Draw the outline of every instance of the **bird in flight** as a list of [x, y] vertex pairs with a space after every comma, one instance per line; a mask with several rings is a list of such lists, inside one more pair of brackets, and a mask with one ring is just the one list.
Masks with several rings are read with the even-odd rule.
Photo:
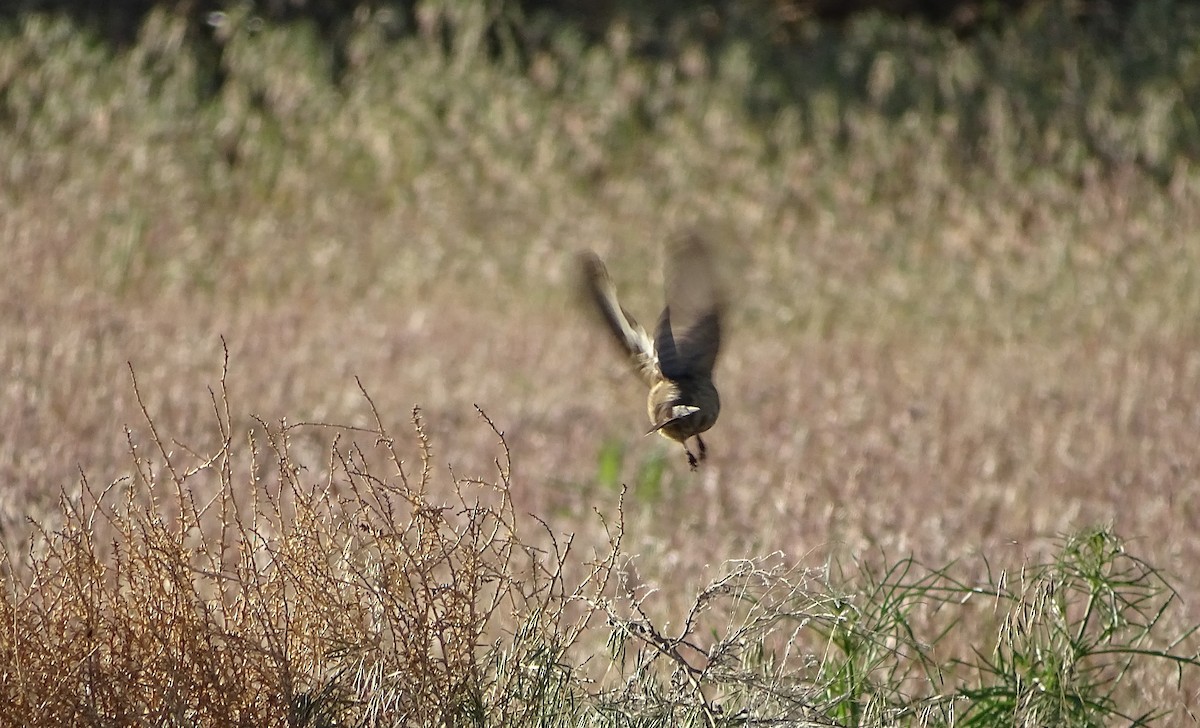
[[[614, 283], [600, 258], [589, 250], [580, 256], [586, 293], [593, 302], [605, 324], [633, 365], [635, 371], [649, 388], [647, 407], [652, 427], [646, 434], [656, 433], [682, 444], [692, 471], [706, 458], [706, 447], [700, 435], [710, 429], [716, 421], [720, 410], [720, 399], [711, 379], [721, 339], [722, 304], [709, 247], [697, 235], [689, 234], [668, 243], [665, 270], [665, 307], [660, 316], [652, 338], [619, 303]], [[687, 441], [694, 436], [697, 441], [698, 457], [688, 448]]]

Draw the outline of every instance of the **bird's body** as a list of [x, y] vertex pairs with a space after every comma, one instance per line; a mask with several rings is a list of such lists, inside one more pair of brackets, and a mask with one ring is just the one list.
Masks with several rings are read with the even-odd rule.
[[698, 459], [687, 447], [687, 439], [697, 437], [700, 461], [706, 457], [706, 448], [700, 435], [712, 427], [720, 412], [720, 399], [711, 377], [720, 345], [721, 305], [709, 249], [696, 236], [689, 236], [669, 245], [666, 270], [666, 304], [652, 338], [620, 304], [614, 286], [602, 261], [591, 252], [583, 254], [582, 263], [586, 290], [615, 339], [629, 356], [636, 372], [649, 388], [647, 404], [651, 430], [682, 444], [693, 469], [697, 466]]

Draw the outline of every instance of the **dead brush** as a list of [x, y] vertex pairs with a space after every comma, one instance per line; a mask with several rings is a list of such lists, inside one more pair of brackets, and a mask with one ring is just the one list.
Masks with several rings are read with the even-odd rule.
[[610, 667], [616, 677], [597, 698], [598, 710], [638, 717], [650, 724], [715, 727], [719, 725], [772, 724], [804, 726], [827, 724], [819, 689], [811, 669], [813, 657], [800, 635], [833, 618], [836, 601], [829, 595], [822, 571], [798, 568], [778, 553], [759, 558], [734, 560], [722, 565], [720, 573], [701, 589], [676, 625], [651, 613], [654, 590], [638, 584], [632, 561], [623, 564], [613, 597], [594, 603], [594, 608], [607, 615], [610, 631], [608, 646], [614, 657]]
[[[1196, 628], [1176, 621], [1176, 592], [1155, 569], [1125, 552], [1122, 542], [1104, 528], [1064, 540], [1058, 558], [1024, 568], [1019, 589], [1009, 587], [1006, 572], [965, 579], [960, 568], [927, 569], [910, 558], [838, 570], [836, 561], [805, 569], [782, 553], [726, 561], [683, 605], [639, 577], [637, 556], [626, 553], [623, 495], [612, 523], [597, 509], [602, 533], [585, 548], [535, 516], [519, 517], [513, 506], [511, 457], [503, 434], [481, 409], [478, 414], [499, 440], [495, 478], [434, 477], [432, 450], [418, 408], [412, 411], [413, 457], [406, 461], [365, 389], [372, 427], [253, 422], [237, 433], [226, 384], [227, 351], [218, 389], [210, 395], [217, 437], [208, 455], [161, 437], [133, 379], [145, 430], [126, 429], [131, 473], [99, 489], [83, 476], [77, 494], [61, 496], [58, 527], [37, 526], [23, 551], [5, 550], [0, 561], [0, 726], [332, 726], [789, 725], [1100, 725], [1115, 720], [1144, 726], [1172, 714], [1143, 695], [1142, 676], [1175, 671], [1178, 692], [1194, 684]], [[312, 466], [302, 438], [331, 435], [322, 466]], [[964, 654], [952, 645], [996, 645]]]
[[[0, 725], [76, 725], [452, 725], [483, 722], [487, 714], [518, 720], [529, 711], [542, 715], [568, 703], [561, 659], [589, 617], [583, 610], [568, 621], [567, 604], [602, 592], [614, 563], [599, 557], [578, 586], [567, 586], [562, 571], [572, 544], [549, 537], [549, 552], [521, 541], [509, 493], [511, 465], [504, 437], [481, 410], [480, 415], [497, 434], [501, 451], [494, 481], [452, 477], [443, 503], [435, 502], [431, 453], [418, 408], [412, 413], [419, 466], [411, 473], [367, 396], [377, 429], [337, 428], [323, 473], [313, 475], [290, 452], [294, 433], [323, 424], [269, 425], [261, 421], [247, 433], [235, 433], [226, 384], [227, 361], [211, 406], [221, 441], [213, 454], [201, 455], [161, 437], [144, 405], [145, 432], [127, 431], [132, 473], [98, 489], [84, 476], [75, 495], [61, 497], [62, 527], [36, 530], [25, 554], [4, 553], [5, 590], [0, 603]], [[374, 438], [366, 450], [346, 434]]]

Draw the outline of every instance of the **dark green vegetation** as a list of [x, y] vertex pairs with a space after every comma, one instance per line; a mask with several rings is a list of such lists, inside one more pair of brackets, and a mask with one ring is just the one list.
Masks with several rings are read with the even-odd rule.
[[[506, 41], [491, 6], [450, 2], [419, 5], [410, 28], [388, 8], [358, 12], [333, 41], [312, 20], [261, 20], [243, 6], [203, 20], [153, 9], [124, 44], [56, 13], [11, 15], [0, 30], [0, 527], [6, 558], [0, 654], [0, 722], [33, 725], [735, 725], [739, 724], [1072, 726], [1181, 723], [1195, 704], [1200, 548], [1200, 330], [1200, 13], [1191, 3], [1141, 2], [1116, 25], [1081, 21], [1072, 7], [1048, 5], [961, 38], [948, 28], [874, 15], [772, 41], [749, 23], [708, 35], [698, 17], [657, 38], [632, 19], [594, 28], [532, 24]], [[693, 476], [668, 444], [644, 437], [643, 394], [577, 305], [571, 279], [575, 250], [591, 246], [616, 263], [634, 312], [656, 311], [659, 243], [672, 228], [698, 222], [719, 248], [730, 293], [729, 340], [716, 373], [724, 404], [705, 469]], [[417, 402], [423, 413], [415, 435], [403, 424]]]

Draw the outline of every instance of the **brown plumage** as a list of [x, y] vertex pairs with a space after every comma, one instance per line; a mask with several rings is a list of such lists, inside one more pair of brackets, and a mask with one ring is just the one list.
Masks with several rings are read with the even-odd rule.
[[[581, 256], [585, 288], [611, 333], [632, 362], [636, 372], [650, 389], [647, 404], [649, 417], [653, 426], [647, 434], [656, 432], [683, 445], [691, 469], [706, 457], [706, 447], [700, 435], [712, 427], [720, 412], [720, 399], [712, 381], [712, 373], [720, 346], [722, 305], [710, 252], [707, 245], [694, 234], [669, 243], [665, 271], [666, 305], [658, 321], [653, 339], [619, 303], [614, 285], [602, 261], [590, 250]], [[686, 440], [694, 436], [697, 440], [699, 459], [688, 449]]]

